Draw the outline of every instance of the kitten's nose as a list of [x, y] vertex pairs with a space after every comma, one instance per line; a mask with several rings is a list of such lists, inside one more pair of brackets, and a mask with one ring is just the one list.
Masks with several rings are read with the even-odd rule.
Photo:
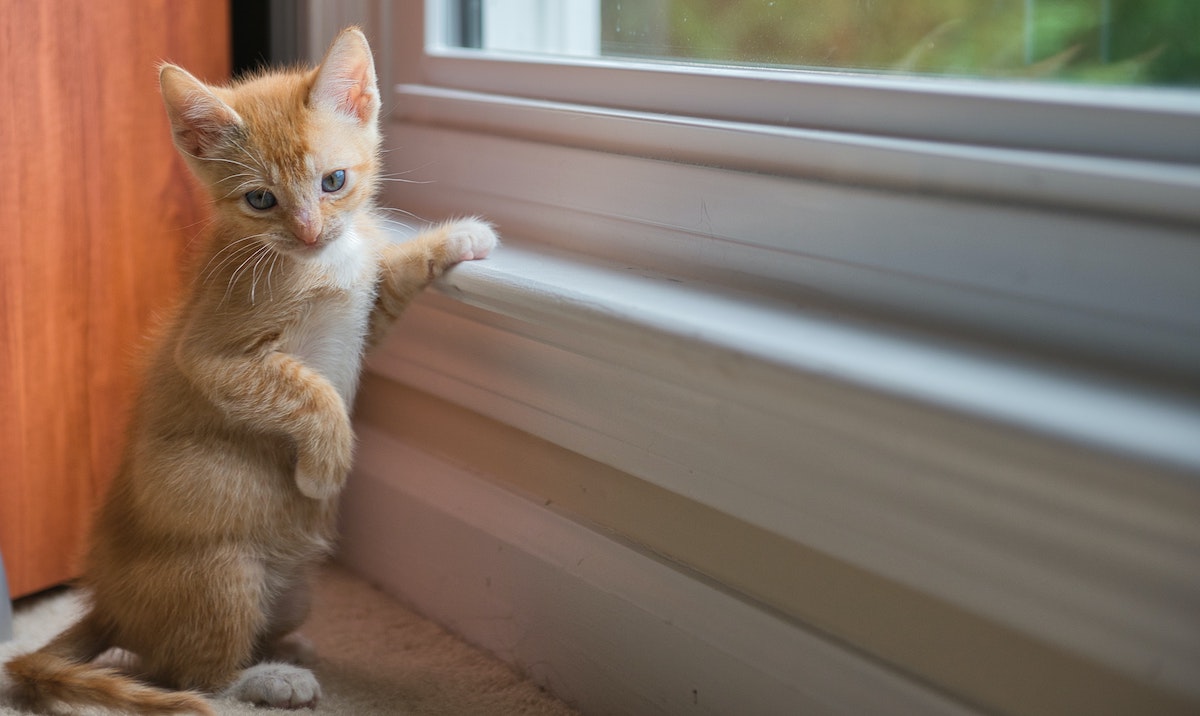
[[302, 208], [296, 210], [293, 217], [294, 221], [293, 232], [298, 239], [310, 246], [316, 244], [322, 229], [321, 213]]

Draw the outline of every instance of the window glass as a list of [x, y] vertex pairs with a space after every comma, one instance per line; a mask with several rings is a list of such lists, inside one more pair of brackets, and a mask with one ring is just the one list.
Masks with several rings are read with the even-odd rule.
[[1200, 0], [448, 0], [454, 24], [450, 29], [451, 44], [503, 51], [846, 71], [1062, 81], [1083, 83], [1200, 86]]

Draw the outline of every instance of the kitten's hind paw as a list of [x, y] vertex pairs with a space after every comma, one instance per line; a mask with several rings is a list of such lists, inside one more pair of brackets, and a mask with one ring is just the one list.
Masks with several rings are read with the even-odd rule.
[[226, 689], [223, 695], [260, 706], [293, 709], [315, 707], [322, 695], [319, 683], [310, 670], [289, 664], [267, 662], [256, 665], [243, 671], [235, 683]]
[[447, 253], [451, 261], [456, 263], [462, 261], [485, 259], [498, 244], [498, 238], [492, 226], [483, 220], [476, 218], [470, 218], [454, 221], [446, 226]]

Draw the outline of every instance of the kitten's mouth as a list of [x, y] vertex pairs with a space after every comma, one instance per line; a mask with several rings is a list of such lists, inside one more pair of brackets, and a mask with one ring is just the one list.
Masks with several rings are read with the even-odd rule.
[[293, 241], [289, 242], [289, 249], [294, 253], [303, 257], [314, 257], [318, 255], [331, 244], [336, 240], [337, 236], [326, 232], [317, 237], [315, 241], [311, 243], [302, 240], [297, 237], [293, 237]]

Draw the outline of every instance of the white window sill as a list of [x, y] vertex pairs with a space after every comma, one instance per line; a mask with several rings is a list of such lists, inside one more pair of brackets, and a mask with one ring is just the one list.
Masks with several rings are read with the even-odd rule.
[[1194, 575], [1200, 571], [1200, 440], [1200, 406], [1178, 398], [867, 323], [809, 307], [785, 305], [612, 263], [586, 261], [512, 241], [487, 260], [452, 270], [405, 318], [395, 334], [369, 362], [372, 370], [487, 415], [748, 522], [1142, 679], [1158, 663], [1157, 684], [1200, 699], [1200, 686], [1188, 677], [1200, 668], [1200, 633], [1194, 621], [1200, 598]]
[[[535, 325], [555, 326], [606, 339], [619, 346], [655, 346], [654, 350], [689, 354], [688, 374], [674, 373], [672, 379], [686, 386], [733, 379], [739, 391], [770, 383], [778, 371], [846, 385], [1087, 446], [1200, 472], [1200, 403], [1117, 383], [943, 342], [939, 343], [811, 309], [803, 309], [624, 266], [570, 257], [550, 250], [507, 246], [487, 261], [464, 264], [448, 274], [435, 289], [458, 300]], [[754, 399], [791, 404], [791, 396], [767, 391]], [[640, 367], [641, 359], [621, 349], [609, 357]], [[732, 375], [730, 365], [736, 363], [742, 375]]]

